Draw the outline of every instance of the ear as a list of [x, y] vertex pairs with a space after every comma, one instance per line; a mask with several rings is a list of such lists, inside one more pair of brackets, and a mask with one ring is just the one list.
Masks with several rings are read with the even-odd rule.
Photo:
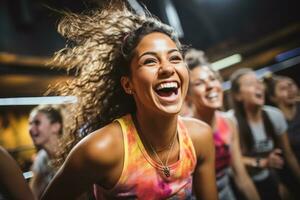
[[60, 123], [56, 122], [52, 124], [51, 127], [52, 131], [59, 134], [61, 129], [62, 129], [62, 125]]
[[132, 95], [134, 92], [132, 85], [132, 84], [129, 77], [127, 76], [122, 76], [120, 82], [121, 80], [121, 84], [124, 90], [127, 94]]

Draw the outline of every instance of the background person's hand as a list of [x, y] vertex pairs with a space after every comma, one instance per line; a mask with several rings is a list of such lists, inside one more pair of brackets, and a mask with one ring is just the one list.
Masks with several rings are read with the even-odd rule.
[[271, 152], [267, 158], [267, 165], [268, 167], [278, 169], [282, 169], [284, 164], [284, 161], [282, 155], [282, 150], [277, 148], [275, 149]]

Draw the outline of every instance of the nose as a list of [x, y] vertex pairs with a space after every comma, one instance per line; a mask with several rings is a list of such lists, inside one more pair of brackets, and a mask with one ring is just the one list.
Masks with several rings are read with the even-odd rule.
[[208, 90], [212, 89], [214, 85], [214, 81], [207, 80], [205, 81], [206, 89], [207, 90]]
[[175, 70], [173, 66], [172, 65], [167, 63], [163, 63], [163, 65], [162, 63], [158, 71], [159, 75], [163, 77], [167, 77], [171, 76], [175, 73], [174, 69]]

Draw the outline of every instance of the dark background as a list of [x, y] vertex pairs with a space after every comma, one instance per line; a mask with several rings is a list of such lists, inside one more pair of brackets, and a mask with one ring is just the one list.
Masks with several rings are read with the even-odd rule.
[[[169, 19], [165, 11], [166, 2], [170, 2], [176, 8], [184, 34], [180, 41], [195, 48], [205, 50], [209, 59], [213, 62], [220, 59], [237, 53], [241, 54], [243, 58], [242, 62], [222, 70], [221, 73], [226, 80], [233, 70], [242, 67], [250, 67], [254, 69], [258, 69], [276, 64], [289, 59], [299, 56], [299, 51], [278, 61], [275, 57], [280, 54], [300, 47], [300, 18], [298, 1], [294, 0], [188, 0], [171, 0], [167, 1], [161, 0], [145, 0], [141, 2], [153, 13], [163, 21], [169, 24]], [[41, 96], [49, 85], [61, 80], [71, 79], [73, 75], [66, 75], [65, 70], [57, 70], [45, 65], [53, 53], [63, 47], [65, 41], [55, 30], [60, 17], [59, 11], [64, 10], [77, 12], [101, 6], [104, 1], [90, 0], [83, 1], [65, 0], [0, 0], [0, 97]], [[299, 83], [299, 59], [293, 59], [289, 65], [284, 64], [277, 73], [291, 76]]]

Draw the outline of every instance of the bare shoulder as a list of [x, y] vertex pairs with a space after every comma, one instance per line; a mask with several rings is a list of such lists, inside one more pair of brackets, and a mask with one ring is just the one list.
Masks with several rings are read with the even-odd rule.
[[196, 153], [198, 156], [202, 154], [204, 150], [207, 145], [212, 145], [213, 143], [212, 134], [212, 130], [210, 126], [204, 122], [197, 119], [188, 117], [183, 117], [185, 118], [181, 118], [184, 123], [193, 142], [196, 152]]
[[227, 123], [228, 124], [230, 129], [231, 129], [231, 132], [236, 132], [236, 127], [237, 129], [236, 124], [236, 122], [232, 115], [232, 112], [222, 112], [220, 111], [219, 113]]
[[99, 169], [104, 168], [115, 165], [118, 161], [122, 160], [123, 152], [124, 152], [123, 147], [123, 137], [122, 131], [120, 125], [116, 122], [114, 122], [100, 129], [95, 131], [87, 136], [78, 143], [72, 150], [68, 159], [75, 164], [93, 166]]
[[195, 140], [201, 139], [201, 140], [206, 138], [210, 138], [211, 136], [211, 127], [206, 123], [197, 119], [188, 117], [184, 117], [182, 118], [181, 118], [185, 125], [192, 140], [197, 139]]

